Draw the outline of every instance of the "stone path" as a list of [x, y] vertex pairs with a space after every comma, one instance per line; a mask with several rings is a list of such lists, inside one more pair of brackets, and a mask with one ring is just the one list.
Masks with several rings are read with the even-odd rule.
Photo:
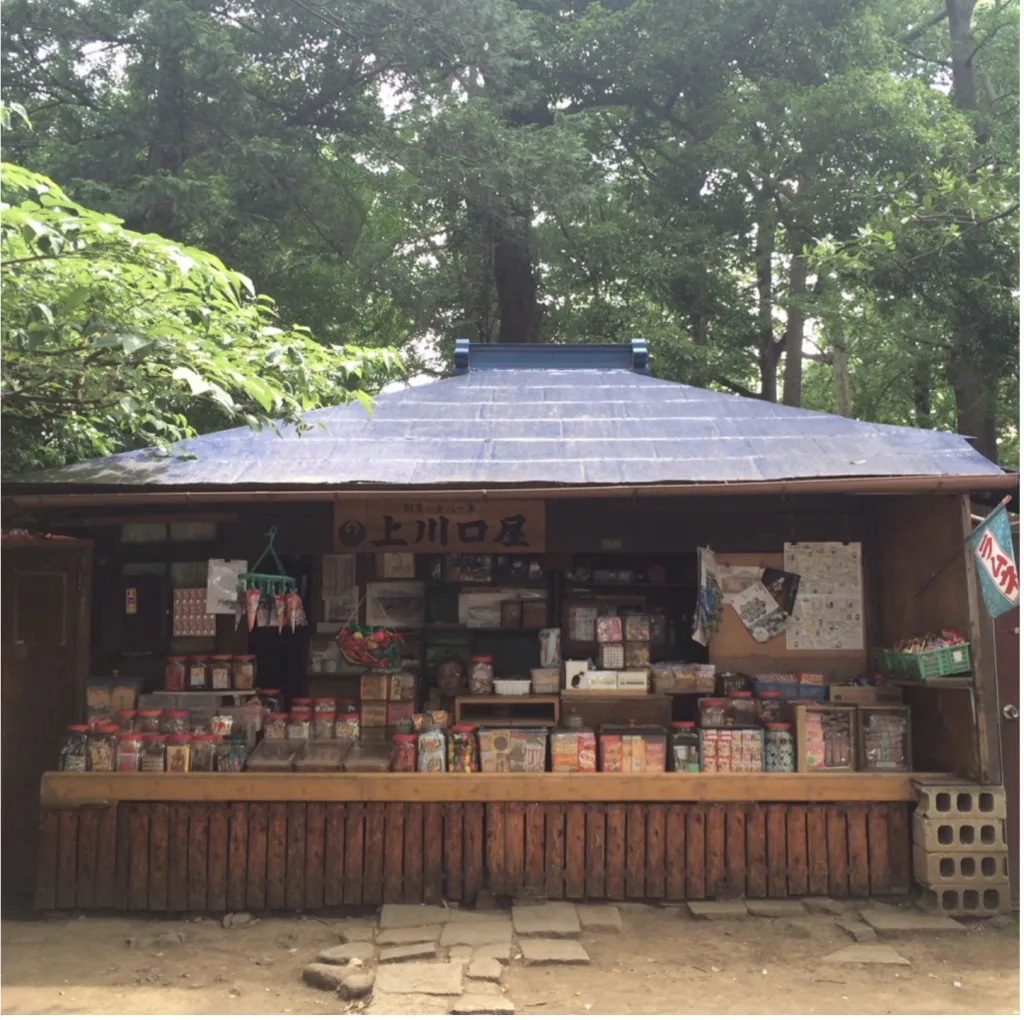
[[[331, 935], [341, 942], [324, 948], [306, 968], [303, 980], [317, 988], [335, 992], [343, 999], [367, 999], [364, 1012], [373, 1015], [392, 1013], [514, 1014], [515, 1009], [505, 993], [507, 966], [589, 966], [591, 957], [579, 940], [586, 933], [621, 933], [624, 927], [620, 910], [616, 905], [534, 901], [522, 899], [508, 911], [488, 902], [486, 909], [476, 911], [437, 906], [393, 905], [382, 907], [378, 921], [354, 920], [330, 926]], [[809, 896], [805, 899], [705, 901], [665, 906], [677, 911], [679, 918], [696, 923], [772, 923], [782, 935], [808, 937], [809, 928], [793, 919], [831, 921], [854, 942], [820, 961], [834, 966], [875, 964], [911, 966], [894, 948], [877, 941], [880, 936], [964, 931], [956, 921], [883, 904], [859, 904]], [[623, 904], [636, 925], [653, 907], [643, 904]]]

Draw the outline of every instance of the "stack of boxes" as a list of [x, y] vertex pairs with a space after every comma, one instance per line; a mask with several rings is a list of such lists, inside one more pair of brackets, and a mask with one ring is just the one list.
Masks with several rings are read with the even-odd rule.
[[[415, 675], [406, 673], [369, 672], [360, 676], [360, 727], [364, 740], [387, 739], [394, 733], [400, 731], [401, 720], [411, 720], [413, 716], [416, 690]], [[406, 731], [411, 733], [411, 721]]]
[[1005, 839], [1005, 793], [1001, 787], [981, 786], [967, 783], [914, 781], [918, 802], [913, 819], [913, 870], [919, 905], [924, 909], [953, 916], [991, 916], [1009, 912], [1011, 908], [1007, 847]]

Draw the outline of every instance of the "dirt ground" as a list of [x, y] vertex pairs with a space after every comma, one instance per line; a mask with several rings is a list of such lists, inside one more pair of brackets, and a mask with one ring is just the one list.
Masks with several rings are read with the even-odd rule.
[[[966, 933], [887, 940], [912, 966], [849, 965], [839, 968], [822, 964], [819, 958], [854, 943], [828, 917], [810, 916], [797, 922], [749, 917], [739, 922], [698, 922], [682, 917], [679, 908], [624, 906], [622, 934], [585, 934], [581, 940], [591, 955], [593, 965], [555, 968], [525, 967], [514, 961], [503, 982], [518, 1014], [766, 1013], [771, 1014], [1011, 1014], [1019, 1012], [1019, 926], [967, 925]], [[244, 928], [224, 930], [216, 919], [165, 920], [100, 918], [5, 923], [0, 931], [0, 1007], [7, 1014], [310, 1014], [381, 1012], [382, 1004], [348, 1003], [304, 985], [300, 973], [319, 950], [340, 941], [332, 929], [340, 918], [261, 919]], [[426, 1000], [421, 1012], [447, 1012], [446, 1000]]]

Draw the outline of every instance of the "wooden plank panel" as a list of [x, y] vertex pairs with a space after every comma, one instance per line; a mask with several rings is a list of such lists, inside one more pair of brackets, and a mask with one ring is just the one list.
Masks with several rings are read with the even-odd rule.
[[746, 895], [750, 898], [765, 898], [767, 894], [767, 824], [765, 808], [754, 803], [747, 808], [746, 819], [746, 848], [747, 860]]
[[586, 832], [584, 810], [582, 804], [569, 804], [566, 809], [565, 832], [565, 898], [570, 899], [582, 899], [585, 894], [585, 854]]
[[[393, 802], [444, 803], [467, 802], [521, 802], [524, 796], [523, 773], [456, 774], [446, 773], [348, 773], [340, 783], [336, 775], [307, 773], [192, 773], [186, 774], [45, 772], [40, 783], [41, 806], [52, 809], [84, 806], [104, 801], [227, 802]], [[833, 773], [825, 775], [802, 773], [666, 773], [636, 774], [541, 773], [529, 775], [529, 798], [538, 802], [733, 803], [845, 803], [916, 802], [913, 779], [943, 778], [941, 773]]]
[[525, 871], [525, 805], [521, 803], [508, 803], [505, 812], [505, 856], [506, 892], [518, 896], [523, 890]]
[[358, 905], [362, 904], [365, 818], [365, 808], [363, 804], [346, 804], [345, 827], [344, 905]]
[[344, 895], [344, 854], [345, 842], [344, 819], [345, 806], [338, 804], [327, 804], [325, 808], [324, 890], [324, 906], [329, 907], [337, 907], [343, 905]]
[[320, 910], [324, 905], [325, 865], [324, 861], [325, 845], [325, 814], [326, 806], [323, 802], [306, 804], [305, 873], [305, 883], [304, 904], [306, 910]]
[[664, 805], [654, 804], [647, 807], [647, 846], [645, 883], [647, 898], [661, 900], [665, 898], [665, 848], [666, 809]]
[[706, 822], [705, 870], [706, 876], [706, 894], [708, 898], [718, 898], [723, 894], [725, 885], [726, 862], [725, 857], [725, 808], [721, 805], [709, 805], [707, 809]]
[[187, 899], [189, 910], [202, 911], [207, 910], [208, 840], [209, 812], [208, 804], [196, 803], [189, 806], [188, 870]]
[[377, 905], [383, 902], [383, 861], [384, 845], [385, 805], [377, 803], [366, 804], [363, 864], [363, 881], [362, 900], [365, 905]]
[[828, 873], [828, 895], [834, 897], [845, 897], [848, 892], [848, 870], [846, 827], [846, 819], [844, 811], [839, 806], [829, 805], [826, 809], [826, 834]]
[[868, 843], [870, 891], [872, 895], [887, 894], [891, 891], [890, 857], [888, 835], [888, 817], [885, 805], [870, 805], [868, 811]]
[[262, 910], [268, 905], [267, 884], [268, 871], [267, 867], [268, 849], [268, 805], [264, 803], [253, 803], [248, 806], [248, 838], [246, 880], [246, 906], [251, 910]]
[[625, 871], [625, 896], [629, 899], [643, 899], [645, 895], [646, 829], [645, 804], [627, 804], [626, 809], [626, 848]]
[[165, 803], [155, 803], [150, 806], [149, 842], [148, 903], [149, 910], [162, 912], [168, 910], [168, 872], [169, 866], [170, 812], [169, 805]]
[[911, 869], [911, 849], [909, 827], [909, 807], [905, 804], [889, 804], [888, 809], [889, 830], [888, 834], [890, 861], [890, 891], [895, 894], [909, 892]]
[[131, 855], [130, 832], [130, 823], [131, 805], [122, 803], [117, 806], [116, 859], [115, 868], [114, 908], [119, 911], [128, 910], [130, 861]]
[[392, 904], [401, 903], [403, 899], [404, 806], [398, 802], [386, 805], [385, 812], [383, 881], [382, 890], [383, 902]]
[[169, 808], [168, 855], [168, 910], [175, 912], [185, 911], [188, 906], [189, 823], [190, 811], [188, 805], [172, 803]]
[[486, 843], [485, 853], [487, 884], [492, 895], [506, 895], [505, 848], [505, 805], [488, 803], [486, 809], [485, 839]]
[[445, 813], [445, 835], [444, 839], [445, 855], [443, 870], [444, 871], [446, 896], [449, 901], [462, 903], [463, 869], [463, 804], [454, 803], [446, 806]]
[[95, 874], [97, 859], [97, 809], [91, 808], [79, 809], [78, 827], [77, 868], [75, 887], [76, 906], [81, 909], [89, 909], [94, 906], [95, 886]]
[[406, 804], [405, 809], [404, 838], [403, 902], [410, 904], [420, 904], [423, 900], [423, 806], [418, 804]]
[[861, 805], [851, 806], [846, 808], [847, 847], [849, 870], [849, 892], [851, 896], [866, 897], [870, 892], [870, 878], [868, 848], [867, 809]]
[[117, 805], [111, 805], [99, 810], [98, 819], [97, 848], [97, 861], [95, 882], [94, 907], [102, 909], [113, 909], [117, 845]]
[[130, 861], [128, 910], [146, 911], [148, 905], [149, 826], [150, 804], [134, 804], [130, 814]]
[[272, 803], [268, 807], [267, 841], [266, 894], [266, 908], [272, 910], [284, 909], [286, 899], [287, 848], [288, 842], [288, 805]]
[[607, 808], [606, 831], [606, 876], [605, 881], [607, 898], [611, 900], [621, 900], [625, 898], [626, 815], [625, 805], [621, 804], [609, 804]]
[[685, 808], [677, 803], [668, 806], [666, 816], [666, 900], [679, 901], [686, 899], [685, 866], [685, 829], [686, 819]]
[[526, 805], [525, 824], [525, 858], [524, 887], [526, 894], [534, 896], [544, 896], [545, 884], [544, 850], [545, 832], [545, 818], [543, 805], [536, 803]]
[[788, 889], [787, 872], [788, 863], [787, 854], [786, 808], [782, 805], [769, 805], [766, 810], [766, 852], [767, 874], [767, 890], [769, 898], [785, 898]]
[[585, 810], [586, 822], [585, 867], [585, 894], [588, 899], [605, 899], [605, 880], [606, 852], [605, 848], [606, 820], [604, 805], [587, 805]]
[[808, 895], [821, 896], [828, 895], [828, 866], [825, 809], [822, 805], [809, 805], [806, 810], [806, 818], [808, 857]]
[[706, 810], [703, 805], [689, 805], [686, 810], [686, 883], [688, 899], [704, 899], [706, 895], [705, 864]]
[[472, 903], [482, 889], [484, 873], [484, 805], [477, 803], [468, 803], [463, 805], [463, 828], [464, 832], [463, 849], [463, 898], [459, 902]]
[[305, 867], [306, 803], [292, 803], [287, 805], [287, 828], [285, 866], [285, 907], [290, 910], [299, 911], [303, 908], [305, 889]]
[[228, 884], [227, 889], [227, 909], [233, 911], [245, 910], [246, 902], [248, 840], [248, 805], [244, 803], [232, 803], [229, 812]]
[[209, 811], [208, 834], [208, 862], [207, 895], [208, 910], [218, 912], [225, 912], [227, 905], [227, 870], [229, 827], [229, 806], [225, 803], [211, 805]]
[[41, 811], [37, 851], [37, 867], [34, 905], [37, 910], [53, 910], [56, 905], [56, 882], [59, 847], [59, 812], [45, 809]]
[[807, 820], [805, 807], [794, 805], [787, 805], [787, 847], [788, 869], [788, 890], [790, 895], [808, 895]]
[[424, 902], [428, 904], [439, 904], [442, 896], [443, 878], [442, 856], [443, 834], [442, 808], [437, 804], [426, 804], [424, 808]]
[[[546, 894], [549, 899], [562, 899], [564, 894], [565, 860], [565, 836], [564, 832], [565, 818], [563, 806], [551, 804], [545, 810], [546, 829], [545, 852], [545, 880]], [[488, 825], [490, 822], [490, 804], [488, 810]]]
[[738, 806], [726, 807], [725, 827], [726, 859], [726, 872], [723, 896], [727, 898], [741, 898], [745, 895], [747, 862], [746, 849], [746, 817], [744, 809]]
[[60, 811], [58, 822], [58, 849], [56, 879], [56, 896], [55, 900], [57, 909], [72, 909], [75, 904], [75, 886], [77, 867], [77, 847], [78, 813], [76, 809], [65, 809]]

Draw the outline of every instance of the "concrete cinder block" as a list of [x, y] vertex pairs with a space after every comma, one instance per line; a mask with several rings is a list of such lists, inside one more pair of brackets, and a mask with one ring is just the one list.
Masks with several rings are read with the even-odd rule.
[[990, 884], [1008, 880], [1008, 851], [998, 851], [971, 853], [944, 851], [930, 852], [916, 844], [913, 849], [913, 876], [922, 886]]
[[953, 917], [988, 917], [1011, 913], [1011, 893], [1008, 881], [1001, 880], [989, 883], [980, 882], [969, 885], [945, 884], [931, 888], [923, 886], [915, 890], [914, 897], [919, 908], [931, 914], [941, 914]]
[[953, 819], [979, 817], [1004, 819], [1006, 815], [1006, 800], [1004, 788], [997, 786], [986, 786], [968, 783], [933, 781], [915, 781], [913, 785], [918, 795], [916, 813], [925, 817]]
[[932, 818], [915, 813], [913, 817], [913, 843], [929, 852], [975, 853], [1006, 850], [1005, 823], [1002, 819], [991, 817]]

